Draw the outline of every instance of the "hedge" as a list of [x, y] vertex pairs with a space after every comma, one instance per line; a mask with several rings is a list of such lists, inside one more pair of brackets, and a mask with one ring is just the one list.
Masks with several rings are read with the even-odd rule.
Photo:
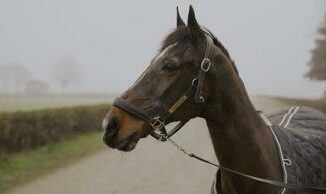
[[12, 153], [18, 152], [23, 150], [32, 149], [42, 145], [61, 141], [72, 137], [78, 134], [81, 134], [96, 130], [102, 130], [101, 127], [102, 120], [111, 106], [106, 104], [105, 105], [87, 106], [83, 106], [70, 108], [50, 109], [44, 110], [23, 112], [7, 113], [0, 113], [0, 157]]

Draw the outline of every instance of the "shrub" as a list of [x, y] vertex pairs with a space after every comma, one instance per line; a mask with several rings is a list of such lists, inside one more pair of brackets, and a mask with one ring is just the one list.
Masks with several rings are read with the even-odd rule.
[[111, 105], [107, 105], [83, 106], [70, 108], [50, 109], [44, 110], [23, 112], [7, 113], [0, 113], [0, 155], [17, 152], [28, 149], [32, 149], [36, 147], [50, 143], [57, 142], [70, 138], [78, 134], [81, 134], [97, 130], [101, 130], [101, 122]]

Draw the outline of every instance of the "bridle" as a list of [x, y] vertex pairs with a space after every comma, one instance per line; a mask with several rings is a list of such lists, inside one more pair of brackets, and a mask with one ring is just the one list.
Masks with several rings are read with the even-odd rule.
[[158, 115], [151, 115], [147, 112], [139, 108], [120, 97], [115, 99], [113, 103], [114, 106], [119, 108], [136, 117], [143, 120], [149, 124], [153, 130], [150, 134], [155, 138], [160, 141], [165, 141], [172, 136], [182, 128], [190, 119], [180, 121], [173, 129], [168, 132], [165, 127], [166, 122], [171, 115], [188, 99], [193, 96], [195, 103], [204, 103], [205, 101], [203, 89], [205, 77], [207, 73], [211, 68], [212, 64], [211, 57], [214, 44], [212, 35], [205, 31], [206, 43], [205, 53], [200, 65], [200, 69], [198, 75], [193, 79], [191, 84], [184, 94], [180, 97], [166, 110], [162, 114]]

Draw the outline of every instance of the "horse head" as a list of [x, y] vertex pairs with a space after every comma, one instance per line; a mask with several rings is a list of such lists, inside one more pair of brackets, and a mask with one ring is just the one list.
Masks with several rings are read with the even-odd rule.
[[[178, 121], [187, 121], [192, 118], [199, 117], [205, 117], [205, 109], [209, 104], [213, 91], [219, 90], [227, 87], [221, 81], [223, 76], [215, 76], [218, 74], [234, 73], [234, 66], [230, 59], [226, 50], [212, 34], [212, 33], [198, 24], [192, 6], [190, 6], [188, 17], [187, 26], [184, 22], [177, 11], [177, 27], [164, 40], [158, 54], [152, 59], [149, 66], [130, 88], [128, 89], [115, 101], [114, 106], [109, 112], [103, 122], [103, 126], [105, 133], [103, 138], [105, 143], [109, 146], [124, 151], [130, 151], [135, 147], [140, 138], [146, 137], [150, 134], [159, 138], [167, 135], [164, 129], [165, 125], [171, 122]], [[152, 133], [156, 130], [162, 132], [162, 134]]]

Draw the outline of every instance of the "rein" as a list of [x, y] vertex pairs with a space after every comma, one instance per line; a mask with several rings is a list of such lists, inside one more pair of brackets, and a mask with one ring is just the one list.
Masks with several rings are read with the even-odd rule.
[[201, 103], [205, 102], [205, 98], [203, 96], [203, 85], [205, 78], [206, 74], [210, 69], [212, 65], [211, 56], [214, 44], [212, 36], [214, 36], [211, 33], [204, 29], [206, 36], [206, 45], [205, 54], [201, 62], [200, 69], [197, 77], [194, 78], [190, 86], [182, 96], [176, 100], [176, 102], [170, 106], [170, 108], [160, 115], [156, 115], [152, 116], [145, 111], [139, 108], [125, 100], [121, 98], [116, 98], [113, 103], [113, 105], [119, 108], [136, 117], [145, 121], [150, 125], [153, 130], [150, 134], [156, 139], [163, 142], [167, 141], [174, 145], [180, 151], [190, 157], [196, 159], [200, 161], [219, 168], [222, 170], [247, 178], [255, 181], [279, 187], [305, 192], [309, 192], [324, 194], [326, 193], [326, 188], [314, 187], [310, 187], [282, 182], [274, 180], [265, 179], [240, 172], [220, 165], [209, 161], [191, 152], [189, 152], [170, 138], [172, 136], [182, 128], [189, 120], [189, 119], [181, 121], [170, 131], [168, 133], [165, 127], [165, 123], [170, 116], [188, 99], [193, 95], [195, 103]]
[[235, 170], [226, 167], [219, 164], [214, 163], [197, 155], [192, 152], [189, 152], [170, 138], [166, 139], [180, 151], [186, 155], [190, 157], [198, 160], [202, 162], [218, 168], [225, 171], [253, 180], [262, 183], [288, 189], [292, 190], [296, 190], [298, 191], [311, 193], [312, 192], [318, 194], [325, 194], [326, 192], [326, 188], [317, 187], [305, 186], [295, 184], [291, 184], [274, 180], [266, 179], [254, 176]]

